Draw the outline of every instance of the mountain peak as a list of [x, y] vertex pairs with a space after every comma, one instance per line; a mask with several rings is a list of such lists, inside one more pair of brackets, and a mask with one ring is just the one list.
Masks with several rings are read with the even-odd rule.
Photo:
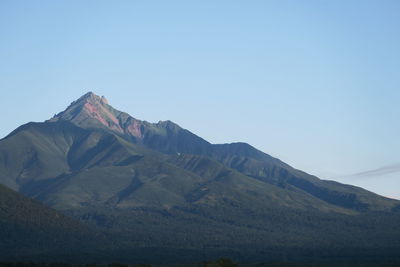
[[[89, 91], [78, 99], [79, 100], [74, 101], [71, 105], [78, 103], [87, 102], [93, 103], [96, 102], [100, 103], [104, 102], [103, 99], [105, 99], [104, 96], [101, 97], [97, 95], [91, 91]], [[106, 99], [105, 101], [108, 103]]]
[[88, 92], [81, 97], [79, 98], [84, 98], [94, 97], [98, 96], [91, 91], [90, 91]]
[[97, 126], [105, 127], [118, 132], [122, 133], [123, 129], [121, 128], [119, 119], [117, 117], [120, 112], [114, 109], [108, 105], [107, 99], [103, 96], [99, 96], [90, 91], [78, 99], [70, 104], [66, 110], [54, 116], [50, 121], [54, 121], [65, 120], [70, 121], [80, 126], [84, 126], [86, 128], [99, 127]]
[[83, 128], [106, 128], [115, 132], [132, 136], [138, 139], [142, 139], [143, 137], [142, 122], [133, 118], [127, 114], [117, 110], [108, 104], [108, 100], [103, 96], [100, 97], [91, 91], [89, 91], [68, 106], [66, 110], [56, 115], [52, 119], [48, 120], [52, 122], [57, 121], [69, 121]]

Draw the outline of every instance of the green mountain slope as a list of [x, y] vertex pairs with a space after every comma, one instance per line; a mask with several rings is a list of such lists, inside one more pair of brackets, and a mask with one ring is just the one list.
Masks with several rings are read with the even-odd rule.
[[[1, 142], [0, 151], [0, 165], [2, 176], [7, 178], [15, 188], [25, 194], [36, 198], [56, 208], [65, 209], [104, 205], [108, 207], [149, 207], [156, 208], [185, 207], [191, 204], [220, 202], [223, 191], [226, 199], [242, 197], [249, 200], [241, 202], [253, 208], [256, 204], [261, 207], [268, 205], [294, 207], [301, 209], [312, 208], [319, 210], [334, 211], [347, 213], [351, 212], [313, 197], [299, 190], [290, 190], [246, 176], [208, 157], [182, 154], [180, 156], [164, 155], [129, 142], [122, 138], [104, 131], [88, 130], [82, 129], [68, 122], [50, 122], [46, 123], [31, 123], [18, 129]], [[11, 167], [4, 163], [9, 161], [14, 163]]]

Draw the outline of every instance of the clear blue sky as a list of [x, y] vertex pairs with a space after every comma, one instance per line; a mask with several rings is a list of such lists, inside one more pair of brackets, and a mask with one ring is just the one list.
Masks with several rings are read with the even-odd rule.
[[[286, 1], [282, 0], [202, 1], [104, 1], [76, 0], [38, 1], [0, 0], [0, 110], [2, 119], [0, 137], [3, 137], [18, 126], [29, 121], [44, 121], [89, 90], [107, 97], [111, 105], [137, 118], [153, 122], [169, 119], [214, 143], [244, 141], [298, 168], [325, 178], [330, 178], [365, 171], [400, 162], [400, 14], [400, 0]], [[368, 187], [383, 194], [400, 196], [400, 172], [397, 179], [375, 180], [379, 187]]]

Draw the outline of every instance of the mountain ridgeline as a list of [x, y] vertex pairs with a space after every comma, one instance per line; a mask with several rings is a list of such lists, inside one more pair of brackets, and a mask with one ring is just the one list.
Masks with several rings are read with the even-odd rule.
[[396, 225], [400, 218], [400, 201], [383, 197], [358, 187], [323, 180], [296, 169], [244, 143], [214, 145], [168, 120], [154, 123], [139, 120], [110, 106], [107, 100], [90, 92], [75, 101], [65, 110], [44, 123], [28, 123], [18, 128], [0, 141], [0, 183], [53, 208], [84, 223], [86, 227], [106, 232], [114, 245], [111, 260], [130, 262], [190, 262], [225, 256], [244, 261], [302, 260], [339, 258], [343, 259], [360, 258], [371, 260], [384, 259], [390, 261], [399, 260], [396, 252], [400, 247], [400, 231]]

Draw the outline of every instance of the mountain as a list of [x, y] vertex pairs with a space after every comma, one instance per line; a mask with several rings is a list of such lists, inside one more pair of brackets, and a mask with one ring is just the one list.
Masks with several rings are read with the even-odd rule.
[[399, 219], [400, 202], [380, 196], [357, 187], [322, 180], [294, 168], [244, 143], [213, 145], [170, 121], [152, 123], [141, 121], [113, 108], [106, 99], [89, 92], [74, 102], [65, 110], [44, 123], [28, 123], [18, 128], [0, 141], [0, 183], [20, 192], [81, 221], [92, 227], [106, 231], [119, 245], [111, 248], [114, 259], [128, 262], [151, 261], [162, 263], [169, 262], [190, 262], [225, 256], [244, 261], [329, 259], [334, 258], [376, 260], [381, 259], [400, 260], [396, 253], [400, 246], [400, 231], [396, 226]]
[[326, 202], [339, 206], [356, 210], [365, 209], [379, 210], [392, 207], [395, 202], [388, 200], [359, 188], [344, 185], [331, 181], [324, 181], [293, 168], [279, 160], [264, 153], [245, 143], [238, 143], [218, 145], [213, 145], [170, 121], [161, 121], [155, 124], [138, 120], [125, 113], [119, 111], [110, 106], [105, 98], [89, 92], [73, 103], [63, 112], [57, 115], [48, 122], [67, 121], [86, 129], [105, 129], [112, 132], [130, 142], [164, 153], [172, 155], [179, 154], [191, 154], [209, 157], [241, 173], [266, 183], [274, 184], [282, 187], [287, 186], [292, 186]]

